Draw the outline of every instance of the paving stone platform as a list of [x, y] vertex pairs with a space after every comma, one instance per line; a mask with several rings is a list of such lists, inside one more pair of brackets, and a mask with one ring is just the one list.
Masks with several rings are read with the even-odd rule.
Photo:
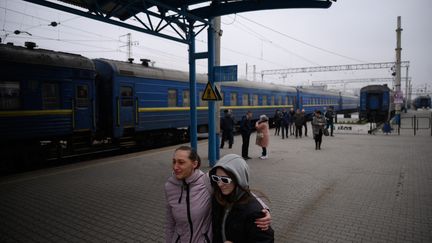
[[[275, 231], [276, 242], [432, 242], [432, 141], [431, 130], [420, 129], [414, 137], [412, 129], [402, 129], [400, 135], [378, 133], [371, 135], [338, 134], [334, 137], [325, 137], [322, 146], [322, 150], [316, 151], [309, 126], [309, 137], [282, 139], [272, 133], [269, 149], [269, 160], [259, 160], [261, 149], [254, 144], [255, 134], [251, 136], [250, 155], [253, 159], [247, 161], [252, 170], [251, 187], [265, 193], [271, 200], [272, 225]], [[0, 178], [0, 242], [164, 242], [165, 205], [163, 187], [165, 181], [171, 173], [171, 157], [175, 147], [161, 149], [90, 161]], [[430, 111], [410, 112], [402, 115], [402, 125], [409, 127], [410, 115], [430, 117]], [[221, 155], [232, 153], [241, 153], [241, 137], [236, 135], [233, 149], [221, 149]], [[200, 141], [199, 150], [204, 162], [203, 170], [208, 170], [206, 141]], [[421, 121], [423, 127], [427, 125], [426, 119]]]

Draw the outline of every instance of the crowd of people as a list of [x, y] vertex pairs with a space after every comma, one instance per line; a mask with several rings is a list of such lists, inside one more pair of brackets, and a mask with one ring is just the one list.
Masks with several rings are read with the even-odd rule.
[[[334, 126], [333, 120], [335, 115], [333, 108], [331, 105], [323, 115], [318, 109], [311, 115], [306, 115], [305, 110], [283, 109], [282, 110], [276, 109], [272, 119], [274, 130], [274, 135], [283, 137], [281, 139], [287, 139], [291, 136], [296, 138], [308, 137], [308, 123], [311, 121], [313, 137], [315, 141], [315, 150], [321, 150], [322, 139], [323, 135], [328, 135], [333, 136]], [[252, 112], [249, 111], [241, 118], [239, 130], [242, 138], [242, 149], [241, 155], [246, 160], [250, 159], [249, 154], [250, 136], [254, 129], [257, 131], [255, 144], [262, 148], [260, 159], [268, 159], [269, 134], [270, 136], [269, 127], [270, 129], [269, 118], [265, 115], [261, 115], [258, 121], [254, 125], [252, 122]], [[220, 124], [222, 135], [220, 148], [224, 148], [225, 142], [228, 141], [229, 147], [231, 149], [234, 142], [234, 136], [235, 121], [231, 110], [224, 110], [224, 115], [221, 119]]]

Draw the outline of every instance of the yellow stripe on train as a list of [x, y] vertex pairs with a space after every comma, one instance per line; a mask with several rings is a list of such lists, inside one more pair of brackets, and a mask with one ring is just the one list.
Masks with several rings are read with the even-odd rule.
[[[151, 107], [149, 108], [139, 108], [138, 111], [141, 112], [162, 112], [181, 111], [188, 111], [191, 109], [188, 107]], [[269, 106], [221, 106], [220, 108], [221, 110], [226, 109], [233, 109], [231, 110], [240, 109], [251, 109], [249, 110], [257, 109], [261, 109], [266, 108], [264, 109], [273, 108], [291, 108], [294, 106], [292, 105], [273, 105]], [[197, 107], [197, 110], [208, 110], [208, 106], [199, 106], [201, 107]]]

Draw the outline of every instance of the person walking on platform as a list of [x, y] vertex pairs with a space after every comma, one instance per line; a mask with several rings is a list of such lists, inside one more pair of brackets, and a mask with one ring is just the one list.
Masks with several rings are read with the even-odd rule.
[[[212, 230], [212, 202], [213, 192], [209, 175], [200, 170], [201, 160], [199, 156], [195, 150], [188, 146], [181, 146], [175, 150], [172, 160], [172, 174], [165, 184], [166, 210], [166, 216], [165, 239], [166, 243], [179, 242], [189, 242], [193, 243], [210, 242], [213, 237]], [[262, 210], [264, 216], [257, 219], [256, 224], [257, 230], [267, 230], [270, 224], [271, 218], [268, 210]], [[267, 208], [264, 203], [260, 202], [263, 208]]]
[[302, 135], [302, 125], [303, 127], [305, 117], [304, 116], [300, 111], [298, 108], [294, 117], [295, 129], [296, 127], [295, 134], [296, 138], [300, 137], [301, 139]]
[[284, 137], [288, 138], [289, 131], [290, 117], [289, 113], [285, 110], [287, 109], [283, 109], [282, 116], [282, 122], [281, 120], [282, 128], [282, 139], [286, 138]]
[[262, 211], [263, 207], [251, 191], [249, 187], [249, 167], [243, 158], [234, 154], [228, 154], [220, 159], [215, 166], [211, 169], [209, 173], [212, 180], [212, 185], [215, 195], [213, 201], [213, 243], [255, 243], [259, 242], [266, 243], [274, 243], [274, 232], [271, 227], [263, 231], [254, 226], [254, 222], [258, 217], [262, 217]]
[[307, 119], [309, 119], [306, 114], [304, 109], [302, 109], [302, 113], [304, 117], [303, 128], [304, 126], [304, 134], [306, 138], [307, 136], [307, 130], [308, 132], [307, 127], [307, 123], [309, 120]]
[[[265, 115], [261, 115], [259, 121], [255, 122], [255, 127], [257, 131], [256, 136], [256, 145], [260, 146], [262, 149], [262, 156], [258, 157], [261, 159], [268, 159], [267, 148], [269, 144], [269, 132], [268, 117]], [[284, 132], [282, 129], [282, 133]]]
[[326, 121], [327, 123], [326, 128], [328, 129], [330, 126], [330, 136], [333, 136], [334, 125], [333, 121], [334, 117], [334, 111], [333, 106], [330, 106], [325, 114]]
[[275, 125], [275, 131], [274, 135], [277, 136], [275, 135], [279, 136], [281, 127], [281, 117], [282, 117], [281, 113], [279, 109], [276, 109], [275, 113], [273, 117], [274, 127]]
[[250, 159], [252, 158], [248, 156], [248, 152], [249, 146], [250, 137], [253, 127], [251, 119], [252, 119], [252, 112], [250, 111], [248, 111], [244, 117], [243, 115], [240, 125], [240, 131], [242, 138], [242, 157], [246, 160]]
[[235, 122], [232, 115], [232, 111], [227, 109], [225, 109], [224, 112], [224, 116], [225, 117], [221, 118], [220, 125], [220, 127], [222, 131], [222, 136], [220, 148], [222, 149], [224, 147], [225, 141], [229, 140], [228, 141], [229, 147], [231, 150], [234, 141], [234, 137], [233, 133]]
[[323, 130], [326, 124], [326, 119], [322, 116], [321, 111], [317, 110], [316, 110], [314, 115], [313, 118], [312, 123], [313, 135], [315, 142], [315, 149], [317, 150], [321, 150], [322, 137], [323, 135]]
[[295, 126], [294, 122], [295, 116], [295, 112], [293, 108], [291, 108], [289, 112], [290, 122], [289, 120], [290, 135], [293, 136], [295, 132]]

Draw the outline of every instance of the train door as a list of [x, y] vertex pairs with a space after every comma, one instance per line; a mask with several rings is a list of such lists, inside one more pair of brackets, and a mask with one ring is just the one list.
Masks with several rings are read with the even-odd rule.
[[130, 128], [134, 127], [135, 121], [134, 95], [134, 88], [133, 84], [127, 83], [122, 83], [120, 87], [119, 102], [119, 107], [120, 117], [119, 115], [120, 126], [123, 128]]
[[93, 92], [92, 88], [88, 82], [79, 81], [75, 83], [75, 97], [73, 110], [74, 122], [74, 130], [77, 131], [92, 130], [94, 126], [93, 125], [94, 121], [93, 106], [93, 100], [91, 95]]

